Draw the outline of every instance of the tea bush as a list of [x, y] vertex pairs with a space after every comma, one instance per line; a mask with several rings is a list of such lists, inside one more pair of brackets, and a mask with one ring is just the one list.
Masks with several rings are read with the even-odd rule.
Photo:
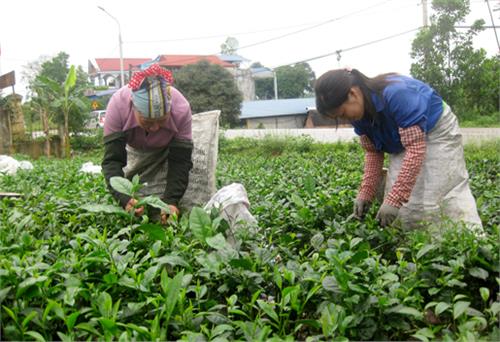
[[[21, 192], [24, 196], [19, 199], [7, 198], [0, 201], [0, 264], [1, 340], [304, 340], [313, 341], [346, 340], [499, 340], [499, 224], [500, 200], [498, 182], [500, 160], [499, 143], [465, 148], [472, 188], [485, 229], [485, 236], [478, 237], [460, 225], [443, 222], [439, 234], [423, 231], [404, 233], [394, 228], [381, 229], [374, 220], [376, 207], [372, 209], [364, 223], [351, 219], [352, 204], [362, 173], [363, 153], [357, 144], [320, 144], [294, 139], [277, 143], [279, 154], [263, 140], [238, 139], [221, 141], [217, 174], [218, 188], [233, 182], [243, 183], [248, 193], [252, 212], [259, 222], [259, 232], [256, 236], [240, 231], [236, 247], [225, 239], [227, 224], [214, 212], [208, 214], [198, 207], [165, 228], [148, 220], [135, 218], [115, 208], [101, 176], [78, 173], [84, 161], [100, 162], [101, 151], [77, 156], [74, 160], [38, 159], [32, 171], [21, 170], [14, 176], [0, 176], [0, 191]], [[102, 212], [84, 210], [90, 205], [99, 204]]]

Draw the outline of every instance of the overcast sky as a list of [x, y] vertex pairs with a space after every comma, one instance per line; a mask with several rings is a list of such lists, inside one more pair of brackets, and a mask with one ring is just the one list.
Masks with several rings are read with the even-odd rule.
[[[250, 1], [218, 0], [136, 1], [121, 0], [1, 0], [0, 5], [0, 70], [2, 74], [14, 70], [17, 78], [16, 93], [25, 94], [21, 73], [24, 66], [44, 56], [53, 56], [62, 51], [70, 54], [70, 64], [80, 65], [87, 71], [88, 60], [94, 58], [119, 58], [118, 24], [96, 6], [100, 6], [119, 20], [121, 27], [124, 58], [154, 58], [161, 54], [215, 54], [220, 52], [220, 45], [230, 36], [237, 39], [241, 48], [238, 53], [252, 62], [259, 62], [271, 68], [330, 54], [329, 56], [308, 61], [317, 77], [328, 70], [346, 66], [355, 67], [370, 76], [391, 71], [408, 74], [411, 63], [410, 50], [416, 31], [405, 33], [421, 26], [423, 21], [421, 0], [254, 0]], [[471, 13], [466, 24], [472, 24], [474, 19], [483, 18], [488, 26], [492, 24], [485, 0], [471, 0]], [[498, 51], [494, 31], [488, 28], [476, 39], [475, 46], [486, 49], [490, 57]], [[500, 25], [500, 11], [494, 11], [495, 24]], [[490, 0], [491, 9], [499, 8], [499, 0]], [[368, 43], [399, 34], [399, 36], [363, 46]], [[337, 50], [345, 50], [338, 61]], [[10, 93], [10, 89], [4, 89], [4, 95]]]

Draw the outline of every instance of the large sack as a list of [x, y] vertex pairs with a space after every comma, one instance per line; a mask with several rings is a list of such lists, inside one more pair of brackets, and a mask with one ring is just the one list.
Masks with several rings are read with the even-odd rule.
[[[475, 201], [470, 189], [468, 180], [469, 178], [465, 163], [463, 150], [462, 139], [457, 119], [449, 107], [445, 104], [442, 116], [434, 128], [426, 135], [426, 157], [411, 194], [409, 201], [401, 207], [398, 217], [405, 228], [413, 229], [430, 222], [436, 227], [450, 219], [456, 222], [463, 221], [471, 228], [482, 230], [482, 224], [478, 214]], [[398, 176], [402, 165], [405, 153], [390, 154], [390, 162], [385, 189], [386, 194], [390, 191]]]
[[[192, 120], [192, 133], [194, 148], [192, 157], [193, 167], [189, 175], [189, 185], [179, 205], [180, 209], [184, 211], [189, 210], [195, 205], [202, 206], [209, 201], [211, 197], [216, 191], [215, 182], [215, 176], [218, 153], [218, 135], [220, 110], [216, 110], [193, 115]], [[149, 151], [144, 151], [135, 149], [127, 145], [127, 165], [124, 169], [125, 177], [131, 178], [141, 170], [139, 174], [142, 183], [146, 183], [139, 193], [143, 196], [152, 195], [160, 196], [163, 195], [166, 185], [166, 178], [168, 166], [168, 148]], [[144, 165], [150, 165], [146, 169]]]
[[0, 175], [4, 174], [11, 175], [15, 175], [19, 169], [29, 170], [33, 169], [33, 166], [31, 162], [27, 161], [18, 161], [15, 159], [7, 155], [0, 155]]
[[0, 155], [0, 174], [15, 175], [17, 171], [20, 166], [20, 163], [15, 159], [9, 156], [5, 155]]
[[218, 190], [207, 203], [204, 208], [206, 210], [210, 210], [213, 208], [219, 209], [222, 217], [228, 222], [231, 228], [236, 230], [241, 227], [250, 226], [254, 226], [258, 223], [249, 210], [250, 205], [246, 191], [243, 185], [239, 183], [232, 183]]

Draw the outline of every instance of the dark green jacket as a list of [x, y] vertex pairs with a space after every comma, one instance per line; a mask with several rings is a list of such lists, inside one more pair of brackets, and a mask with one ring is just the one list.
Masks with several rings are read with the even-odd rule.
[[[167, 147], [169, 149], [168, 156], [168, 164], [167, 177], [166, 181], [167, 185], [162, 198], [165, 203], [177, 206], [187, 188], [189, 179], [189, 172], [192, 168], [192, 157], [193, 145], [192, 141], [184, 141], [173, 139]], [[111, 187], [109, 182], [110, 178], [115, 176], [124, 177], [123, 169], [127, 163], [126, 140], [126, 132], [117, 132], [104, 137], [104, 155], [102, 163], [102, 169], [108, 188], [113, 195], [124, 208], [130, 199], [130, 196], [117, 192]]]

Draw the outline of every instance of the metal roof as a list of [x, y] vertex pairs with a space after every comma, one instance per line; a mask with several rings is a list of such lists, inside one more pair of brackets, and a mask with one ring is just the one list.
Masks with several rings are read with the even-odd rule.
[[235, 54], [219, 54], [218, 56], [221, 60], [232, 63], [236, 62], [237, 63], [247, 62], [251, 61], [239, 55]]
[[283, 99], [273, 100], [244, 101], [242, 104], [240, 119], [248, 119], [262, 117], [271, 117], [293, 115], [306, 115], [310, 108], [315, 106], [315, 97], [310, 98]]

